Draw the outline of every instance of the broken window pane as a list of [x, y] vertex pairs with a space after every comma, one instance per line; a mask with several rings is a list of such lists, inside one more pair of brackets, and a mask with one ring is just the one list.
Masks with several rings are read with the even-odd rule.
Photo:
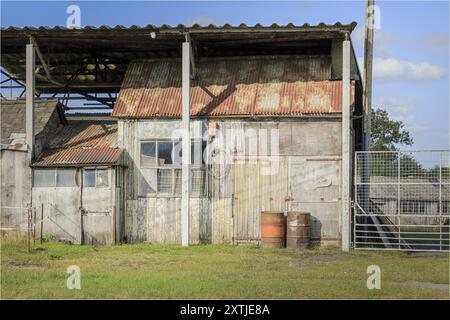
[[158, 157], [159, 165], [170, 164], [172, 164], [172, 153], [173, 145], [172, 141], [158, 141]]
[[108, 179], [108, 170], [106, 169], [97, 169], [97, 177], [96, 186], [99, 187], [107, 187], [109, 186]]
[[83, 186], [86, 187], [95, 187], [95, 169], [84, 169], [84, 177]]
[[156, 164], [156, 142], [150, 141], [152, 142], [141, 142], [141, 166], [144, 167], [155, 166]]
[[182, 141], [180, 140], [176, 140], [172, 143], [174, 143], [173, 154], [172, 158], [173, 162], [173, 164], [180, 165], [182, 164]]
[[158, 192], [163, 193], [172, 193], [172, 169], [158, 169]]
[[74, 168], [58, 168], [56, 172], [56, 186], [59, 187], [76, 187], [76, 169]]
[[53, 168], [37, 168], [33, 170], [33, 183], [34, 187], [55, 187], [55, 169]]
[[139, 196], [145, 196], [148, 194], [156, 193], [157, 187], [156, 188], [157, 182], [156, 169], [142, 169], [141, 171], [142, 175], [140, 176], [139, 183]]

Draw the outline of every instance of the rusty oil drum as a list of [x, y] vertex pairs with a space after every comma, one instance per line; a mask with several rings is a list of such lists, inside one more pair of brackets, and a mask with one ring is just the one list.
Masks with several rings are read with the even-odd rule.
[[287, 217], [287, 236], [286, 236], [288, 248], [298, 248], [305, 249], [309, 246], [310, 236], [310, 213], [300, 212], [288, 212]]
[[263, 211], [261, 214], [261, 247], [285, 248], [286, 232], [286, 220], [284, 212]]

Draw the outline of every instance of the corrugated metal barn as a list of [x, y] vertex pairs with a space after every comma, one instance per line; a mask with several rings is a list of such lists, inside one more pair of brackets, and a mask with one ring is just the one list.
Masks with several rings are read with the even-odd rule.
[[[31, 161], [35, 176], [43, 168], [80, 168], [74, 174], [81, 177], [89, 169], [109, 168], [109, 184], [104, 196], [84, 190], [76, 181], [73, 190], [65, 190], [64, 201], [57, 199], [60, 190], [33, 187], [33, 207], [38, 208], [41, 203], [61, 203], [62, 211], [82, 223], [70, 236], [78, 243], [91, 243], [88, 233], [100, 234], [102, 229], [110, 235], [97, 236], [97, 243], [113, 243], [118, 241], [185, 244], [187, 226], [189, 243], [260, 243], [260, 216], [262, 211], [301, 211], [311, 213], [311, 236], [316, 245], [341, 244], [343, 225], [349, 224], [349, 214], [345, 208], [350, 199], [351, 161], [354, 151], [363, 149], [363, 120], [361, 79], [349, 37], [356, 24], [271, 26], [176, 27], [86, 28], [78, 30], [58, 29], [6, 29], [5, 68], [13, 74], [23, 71], [12, 59], [30, 35], [42, 54], [48, 51], [49, 60], [64, 51], [60, 48], [71, 38], [70, 63], [66, 62], [66, 71], [60, 75], [61, 65], [36, 76], [35, 89], [57, 96], [65, 93], [66, 86], [83, 98], [101, 103], [111, 112], [111, 116], [95, 121], [69, 121]], [[111, 219], [89, 218], [85, 211], [90, 203], [98, 205], [99, 199], [105, 199]], [[90, 118], [88, 114], [77, 115], [67, 104], [66, 117]], [[80, 70], [67, 66], [78, 59], [84, 59]], [[56, 84], [61, 81], [68, 84], [63, 88]], [[190, 149], [183, 155], [183, 143]], [[102, 212], [99, 208], [86, 211]], [[55, 230], [49, 232], [63, 237]], [[190, 194], [186, 203], [186, 191]]]

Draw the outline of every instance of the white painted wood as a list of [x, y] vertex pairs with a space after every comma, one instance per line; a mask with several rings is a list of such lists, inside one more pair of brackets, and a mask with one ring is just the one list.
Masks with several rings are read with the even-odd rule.
[[26, 47], [26, 141], [28, 145], [29, 151], [29, 156], [32, 160], [34, 157], [34, 148], [35, 142], [34, 125], [35, 111], [34, 104], [35, 82], [35, 50], [33, 44], [27, 44]]
[[191, 161], [190, 150], [190, 117], [189, 113], [190, 95], [189, 91], [190, 87], [190, 43], [185, 41], [182, 45], [182, 130], [183, 128], [182, 147], [183, 152], [182, 155], [182, 246], [188, 246], [189, 244], [189, 201], [189, 195], [190, 159]]
[[350, 119], [351, 115], [350, 96], [350, 40], [343, 40], [343, 68], [342, 83], [343, 87], [342, 94], [342, 198], [341, 228], [342, 236], [342, 251], [348, 251], [350, 247], [351, 236], [350, 225], [350, 170], [351, 166], [350, 159], [351, 155], [350, 150], [350, 125], [351, 127]]

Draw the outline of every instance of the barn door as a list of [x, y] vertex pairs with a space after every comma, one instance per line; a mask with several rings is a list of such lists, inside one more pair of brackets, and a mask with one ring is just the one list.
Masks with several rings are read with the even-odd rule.
[[314, 243], [330, 244], [337, 245], [340, 235], [340, 230], [339, 226], [340, 222], [340, 169], [341, 161], [339, 157], [301, 156], [299, 157], [293, 157], [290, 164], [289, 187], [293, 198], [291, 210], [296, 211], [307, 212], [311, 214], [311, 241]]
[[93, 245], [100, 244], [114, 244], [114, 205], [113, 196], [114, 190], [112, 186], [114, 181], [113, 178], [112, 170], [108, 169], [97, 169], [84, 169], [83, 176], [82, 205], [81, 211], [82, 217], [83, 244]]
[[260, 239], [260, 221], [261, 211], [280, 211], [284, 212], [286, 210], [287, 182], [287, 176], [285, 160], [277, 157], [273, 162], [260, 159], [256, 161], [246, 162], [239, 161], [234, 163], [234, 196], [233, 201], [234, 205], [233, 212], [234, 216], [233, 239], [233, 243], [250, 242], [258, 242]]

